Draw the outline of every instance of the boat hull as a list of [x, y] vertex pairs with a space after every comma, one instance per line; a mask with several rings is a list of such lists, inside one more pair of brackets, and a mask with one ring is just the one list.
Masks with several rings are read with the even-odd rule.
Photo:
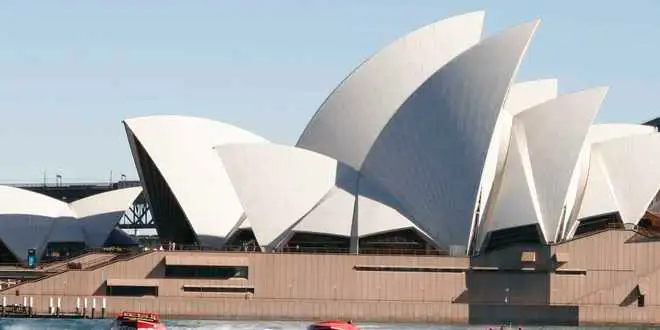
[[315, 323], [307, 327], [307, 330], [359, 330], [357, 326], [353, 325], [351, 322], [335, 321], [325, 321], [321, 322]]
[[153, 313], [131, 312], [121, 312], [118, 316], [113, 323], [110, 329], [122, 329], [145, 330], [167, 330], [166, 326], [160, 322], [160, 318], [159, 315]]

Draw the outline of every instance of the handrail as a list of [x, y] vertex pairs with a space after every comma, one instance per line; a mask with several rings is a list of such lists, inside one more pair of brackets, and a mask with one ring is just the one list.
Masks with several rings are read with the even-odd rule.
[[97, 253], [97, 252], [86, 249], [79, 252], [72, 256], [71, 255], [65, 258], [57, 258], [50, 262], [45, 263], [41, 263], [38, 267], [38, 269], [51, 271], [52, 270], [56, 270], [62, 267], [66, 267], [66, 265], [78, 259], [85, 257], [85, 256], [93, 253]]
[[132, 260], [151, 253], [155, 251], [135, 251], [137, 252], [117, 255], [113, 258], [109, 260], [90, 266], [86, 268], [77, 270], [73, 269], [75, 271], [92, 271], [120, 261], [127, 261]]
[[[104, 248], [84, 248], [86, 249], [79, 250], [65, 257], [56, 257], [46, 261], [40, 261], [36, 269], [43, 270], [54, 266], [60, 264], [65, 264], [72, 261], [72, 260], [80, 257], [90, 253], [101, 252]], [[23, 263], [19, 262], [1, 262], [0, 266], [10, 266], [28, 269]]]
[[638, 226], [632, 228], [618, 227], [611, 227], [607, 227], [602, 229], [596, 230], [578, 235], [576, 235], [570, 239], [556, 243], [550, 244], [553, 246], [560, 246], [576, 240], [582, 239], [600, 234], [609, 231], [629, 231], [638, 234], [647, 238], [660, 239], [660, 235], [652, 235], [647, 231], [640, 230]]
[[[221, 248], [216, 248], [187, 244], [175, 244], [175, 250], [165, 244], [154, 247], [149, 247], [115, 248], [111, 247], [101, 248], [89, 248], [79, 251], [73, 255], [46, 263], [39, 264], [37, 270], [57, 270], [78, 258], [91, 253], [105, 253], [132, 254], [131, 252], [148, 250], [151, 251], [196, 251], [226, 253], [262, 253], [262, 247], [254, 245], [228, 245]], [[469, 257], [466, 255], [450, 255], [447, 251], [429, 250], [417, 248], [361, 248], [357, 253], [361, 255], [413, 256], [424, 257], [453, 256], [451, 257]], [[277, 254], [331, 254], [344, 255], [350, 253], [349, 249], [345, 248], [325, 247], [316, 247], [302, 246], [298, 248], [292, 247], [283, 248], [267, 252]], [[609, 231], [629, 231], [651, 239], [660, 239], [660, 237], [653, 235], [639, 228], [604, 228], [604, 229], [577, 236], [572, 239], [554, 244], [550, 246], [561, 246], [575, 240], [597, 235]], [[13, 266], [25, 268], [24, 264], [16, 263], [0, 263], [0, 266]]]
[[[234, 245], [218, 248], [186, 244], [175, 244], [174, 247], [166, 245], [155, 247], [142, 247], [152, 251], [175, 251], [188, 252], [192, 251], [226, 253], [261, 253], [267, 249], [256, 245], [250, 246], [238, 246]], [[450, 256], [449, 252], [436, 250], [416, 249], [412, 248], [408, 249], [404, 248], [362, 248], [357, 253], [361, 255], [391, 255], [428, 256]], [[302, 253], [307, 254], [334, 254], [343, 255], [350, 254], [350, 250], [346, 248], [320, 247], [308, 247], [302, 246], [297, 249], [290, 247], [283, 249], [278, 249], [264, 253], [281, 254], [298, 254]]]
[[[161, 251], [160, 244], [157, 248], [153, 247], [150, 248], [146, 247], [116, 248], [111, 247], [99, 248], [88, 248], [78, 251], [71, 255], [54, 259], [48, 262], [40, 263], [35, 270], [46, 271], [59, 271], [67, 268], [68, 264], [93, 253], [108, 253], [127, 254], [132, 255], [134, 252], [147, 250], [152, 251]], [[358, 253], [362, 255], [380, 255], [403, 256], [435, 257], [440, 256], [450, 256], [448, 252], [435, 250], [426, 250], [411, 248], [362, 248]], [[219, 248], [208, 247], [193, 245], [175, 244], [175, 250], [170, 249], [165, 245], [162, 246], [162, 251], [196, 251], [226, 253], [261, 253], [261, 247], [255, 246], [230, 245]], [[286, 254], [329, 254], [344, 255], [350, 253], [349, 249], [345, 248], [321, 247], [307, 247], [303, 246], [298, 249], [290, 247], [269, 252], [267, 253]], [[24, 264], [18, 263], [0, 263], [0, 266], [9, 266], [27, 269]], [[466, 257], [464, 254], [456, 257]]]
[[[68, 264], [87, 255], [95, 253], [129, 253], [134, 250], [137, 251], [137, 249], [133, 248], [124, 248], [105, 247], [101, 248], [87, 248], [77, 251], [73, 255], [65, 256], [67, 257], [58, 258], [46, 263], [40, 263], [37, 269], [43, 270], [55, 268], [64, 267]], [[57, 265], [56, 267], [53, 265]]]
[[35, 183], [24, 183], [0, 182], [0, 185], [23, 188], [105, 188], [117, 186], [129, 187], [138, 186], [141, 184], [140, 181], [134, 180], [126, 180], [124, 181], [103, 182], [99, 181], [87, 181], [64, 183], [54, 183], [50, 182], [44, 183], [45, 182]]
[[30, 283], [47, 279], [56, 276], [60, 275], [67, 272], [76, 271], [92, 271], [116, 262], [123, 261], [131, 260], [148, 254], [154, 251], [133, 251], [133, 253], [126, 253], [117, 255], [113, 258], [107, 261], [97, 264], [91, 266], [83, 269], [71, 269], [67, 268], [63, 270], [56, 272], [51, 273], [39, 278], [35, 279], [26, 280], [4, 289], [0, 289], [0, 293], [7, 290], [14, 289], [24, 284]]

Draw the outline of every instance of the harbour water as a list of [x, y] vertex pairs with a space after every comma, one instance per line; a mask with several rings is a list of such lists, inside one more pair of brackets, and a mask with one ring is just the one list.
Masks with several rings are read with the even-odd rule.
[[[169, 329], [178, 330], [189, 329], [208, 330], [304, 330], [309, 322], [260, 322], [238, 321], [218, 321], [182, 320], [180, 321], [165, 321]], [[0, 319], [0, 330], [84, 330], [107, 330], [111, 320], [66, 320], [62, 319], [58, 320], [54, 319]], [[358, 324], [360, 329], [377, 330], [457, 330], [470, 329], [479, 330], [488, 329], [488, 326], [472, 326], [424, 325], [380, 324]], [[588, 328], [566, 327], [524, 327], [525, 330], [542, 330], [540, 329], [567, 330], [588, 329], [592, 330], [607, 329], [631, 329], [631, 327], [598, 327]], [[653, 329], [646, 326], [644, 329]]]

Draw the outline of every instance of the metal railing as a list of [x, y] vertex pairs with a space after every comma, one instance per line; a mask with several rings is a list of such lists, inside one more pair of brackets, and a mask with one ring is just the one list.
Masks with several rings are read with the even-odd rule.
[[593, 236], [609, 231], [630, 231], [635, 233], [646, 238], [656, 240], [660, 240], [660, 233], [655, 231], [644, 228], [636, 225], [629, 227], [627, 227], [615, 224], [607, 224], [601, 228], [591, 231], [583, 233], [576, 235], [570, 239], [554, 244], [555, 245], [561, 245], [569, 242], [574, 241], [588, 237]]
[[[91, 271], [119, 261], [129, 260], [153, 252], [151, 251], [144, 251], [137, 249], [133, 249], [113, 248], [107, 248], [87, 249], [88, 252], [86, 252], [76, 257], [65, 260], [63, 265], [65, 268], [56, 267], [57, 269], [53, 271], [49, 270], [42, 276], [37, 278], [18, 281], [12, 285], [4, 287], [0, 287], [0, 292], [15, 288], [30, 282], [43, 280], [70, 271]], [[108, 260], [100, 261], [101, 257], [93, 259], [85, 263], [86, 267], [76, 268], [72, 268], [68, 267], [74, 260], [92, 253], [116, 253], [114, 257]], [[122, 253], [117, 253], [119, 251]]]
[[[264, 253], [287, 254], [331, 254], [342, 255], [351, 254], [350, 249], [346, 248], [334, 247], [303, 246], [293, 247], [290, 246], [269, 251], [264, 247], [253, 245], [249, 246], [241, 245], [231, 245], [218, 248], [195, 245], [179, 244], [172, 246], [166, 244], [161, 246], [139, 247], [134, 247], [126, 248], [120, 247], [88, 248], [77, 251], [67, 256], [63, 256], [50, 259], [46, 262], [40, 262], [34, 270], [50, 272], [58, 272], [69, 269], [71, 263], [75, 263], [77, 259], [83, 258], [86, 255], [94, 253], [114, 253], [119, 256], [124, 255], [132, 255], [139, 252], [150, 251], [176, 251], [189, 252], [193, 251], [227, 253]], [[427, 256], [450, 256], [449, 252], [432, 249], [427, 250], [419, 248], [383, 248], [363, 247], [358, 250], [358, 254], [362, 255]], [[0, 266], [15, 267], [26, 270], [31, 269], [22, 263], [11, 262], [9, 263], [0, 263]], [[90, 263], [86, 261], [86, 263], [80, 267], [84, 269]], [[102, 259], [107, 258], [104, 256], [98, 258]]]
[[133, 251], [129, 253], [118, 254], [113, 258], [90, 266], [84, 269], [80, 269], [83, 271], [92, 271], [111, 264], [121, 261], [126, 261], [134, 259], [153, 252], [154, 251]]
[[[137, 252], [152, 251], [176, 251], [189, 252], [193, 251], [227, 253], [262, 253], [285, 254], [335, 254], [340, 255], [351, 254], [350, 249], [345, 247], [317, 246], [288, 246], [269, 251], [266, 247], [254, 245], [228, 245], [221, 248], [210, 247], [191, 244], [156, 245], [126, 248], [120, 247], [88, 248], [68, 256], [59, 258], [46, 263], [41, 263], [36, 270], [45, 270], [59, 263], [57, 270], [78, 258], [88, 253], [115, 253], [119, 255], [126, 254], [131, 255]], [[358, 254], [362, 255], [425, 256], [443, 256], [468, 257], [464, 254], [451, 254], [447, 251], [434, 249], [417, 248], [383, 247], [367, 247], [363, 246], [358, 249]], [[608, 228], [607, 228], [577, 236], [570, 241], [594, 235], [611, 230], [631, 231], [648, 238], [657, 239], [657, 235], [641, 228]], [[22, 268], [26, 268], [24, 264], [16, 263], [0, 263], [0, 266], [14, 266]], [[561, 245], [567, 242], [556, 244]]]
[[[292, 247], [290, 246], [269, 251], [264, 247], [253, 245], [249, 246], [241, 245], [231, 245], [218, 248], [187, 244], [179, 244], [171, 245], [165, 244], [159, 247], [143, 247], [143, 250], [156, 251], [178, 251], [185, 252], [196, 251], [207, 252], [230, 253], [263, 253], [286, 254], [295, 254], [299, 253], [306, 254], [334, 254], [343, 255], [352, 253], [349, 248], [341, 247], [320, 247], [306, 246]], [[365, 255], [405, 255], [428, 256], [449, 256], [449, 251], [439, 251], [434, 249], [408, 248], [381, 248], [363, 247], [358, 249], [358, 254]]]
[[[101, 248], [87, 248], [76, 251], [66, 256], [54, 257], [49, 257], [46, 261], [42, 261], [33, 269], [43, 271], [52, 268], [59, 268], [60, 264], [64, 266], [69, 263], [88, 254], [95, 253], [111, 253], [122, 254], [142, 251], [139, 247], [103, 247]], [[0, 267], [4, 266], [7, 267], [16, 267], [24, 269], [32, 269], [27, 267], [25, 263], [17, 262], [0, 262]]]
[[133, 187], [141, 185], [140, 181], [134, 180], [127, 180], [123, 181], [103, 182], [101, 181], [91, 182], [42, 182], [36, 183], [8, 182], [0, 183], [2, 185], [20, 188], [102, 188], [125, 187]]
[[21, 280], [11, 279], [3, 279], [1, 280], [0, 281], [0, 290], [2, 290], [10, 288], [16, 285], [21, 283]]

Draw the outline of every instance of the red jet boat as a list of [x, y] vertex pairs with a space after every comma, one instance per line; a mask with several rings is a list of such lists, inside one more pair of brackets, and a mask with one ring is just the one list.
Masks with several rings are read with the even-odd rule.
[[160, 316], [154, 313], [134, 312], [128, 312], [124, 311], [119, 314], [112, 325], [110, 329], [123, 329], [146, 330], [167, 330], [166, 326], [160, 322]]
[[346, 322], [333, 320], [334, 321], [326, 321], [315, 323], [307, 327], [307, 330], [359, 330], [358, 326], [353, 325], [351, 321]]

